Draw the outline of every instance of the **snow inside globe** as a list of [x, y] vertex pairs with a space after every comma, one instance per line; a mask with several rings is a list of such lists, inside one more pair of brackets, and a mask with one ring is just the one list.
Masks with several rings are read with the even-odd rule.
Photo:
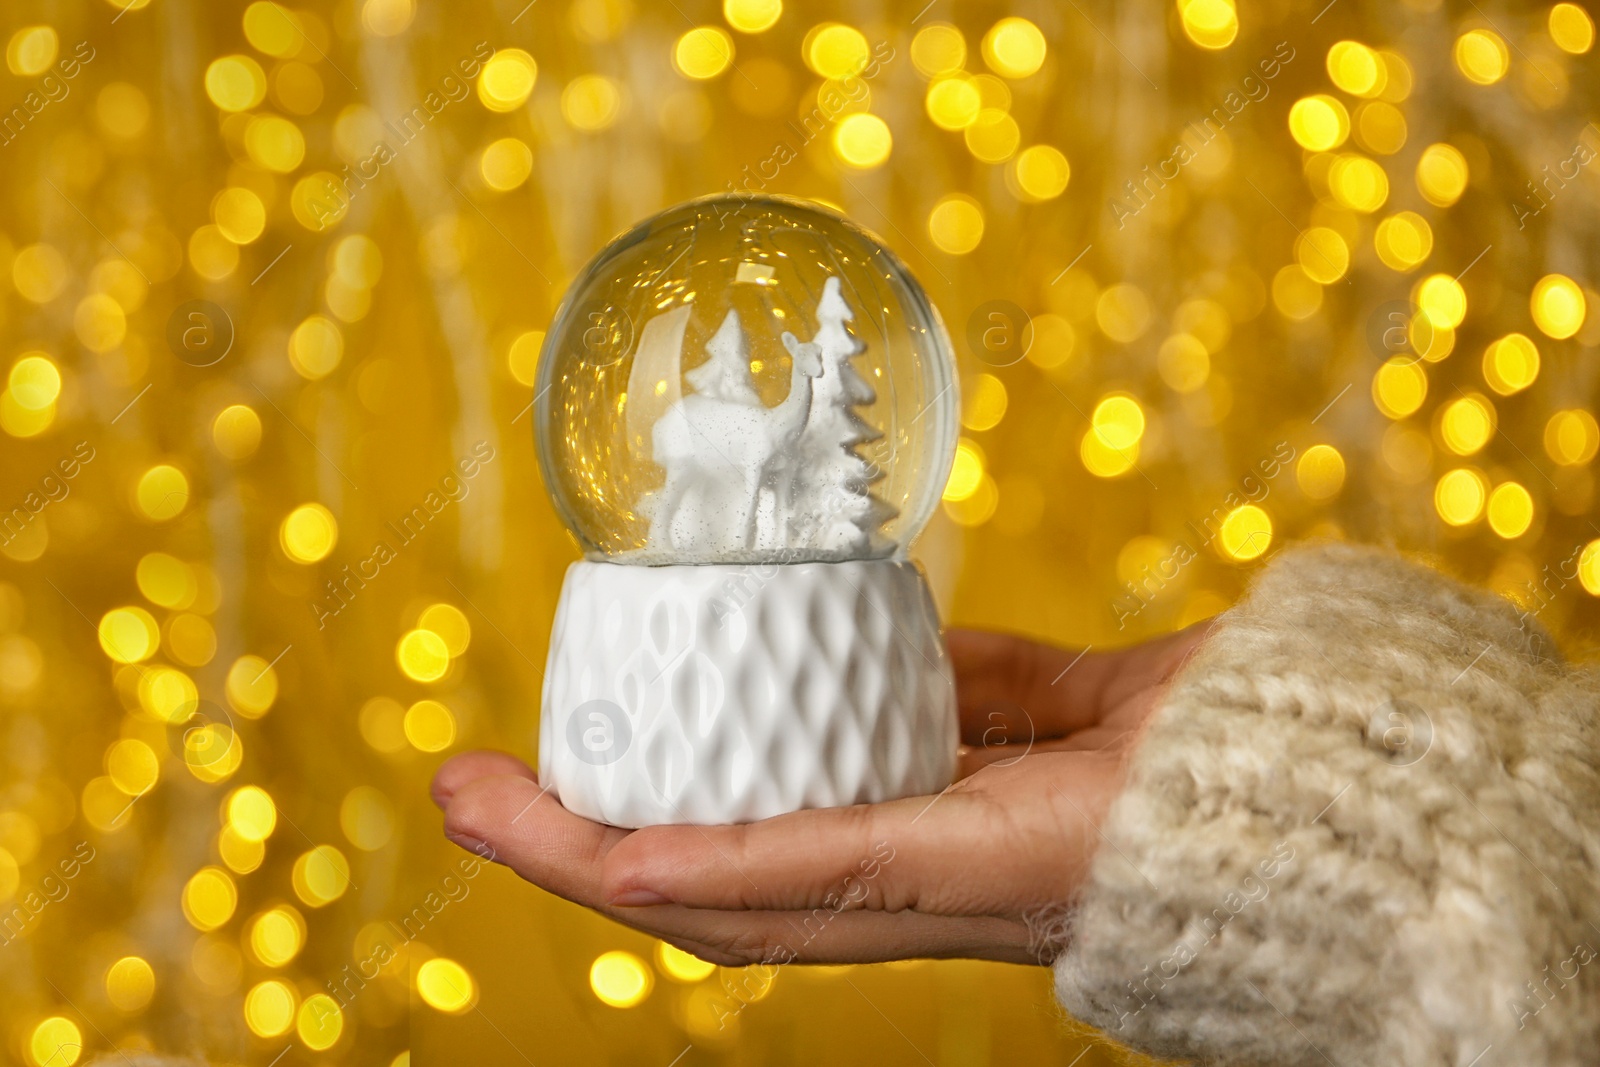
[[878, 801], [941, 790], [954, 775], [957, 733], [951, 672], [931, 596], [907, 549], [937, 506], [955, 445], [957, 400], [951, 344], [938, 314], [906, 267], [872, 235], [825, 207], [793, 198], [737, 196], [708, 197], [671, 208], [611, 241], [573, 282], [546, 334], [535, 393], [535, 432], [545, 486], [587, 557], [569, 568], [557, 611], [542, 699], [540, 779], [573, 812], [616, 825], [743, 822], [804, 808]]

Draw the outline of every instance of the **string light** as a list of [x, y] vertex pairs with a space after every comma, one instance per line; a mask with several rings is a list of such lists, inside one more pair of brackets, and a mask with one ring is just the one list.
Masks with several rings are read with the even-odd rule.
[[[0, 249], [20, 339], [0, 366], [0, 431], [19, 477], [0, 539], [0, 704], [41, 741], [19, 788], [0, 798], [0, 899], [17, 899], [82, 838], [118, 857], [67, 922], [29, 932], [42, 959], [181, 911], [194, 944], [175, 956], [128, 938], [108, 940], [83, 977], [118, 1044], [154, 1041], [201, 1010], [185, 990], [235, 1006], [206, 1020], [212, 1059], [254, 1039], [408, 1065], [391, 1004], [411, 991], [428, 1010], [465, 1015], [523, 964], [462, 947], [457, 963], [416, 940], [353, 1009], [320, 987], [326, 960], [370, 958], [375, 913], [405, 914], [381, 871], [437, 834], [406, 813], [445, 754], [498, 741], [482, 693], [518, 684], [537, 654], [517, 618], [572, 550], [516, 486], [547, 329], [572, 257], [671, 199], [721, 190], [818, 198], [880, 233], [931, 290], [959, 352], [961, 434], [928, 550], [964, 538], [976, 574], [1029, 564], [1067, 542], [1091, 546], [1081, 568], [1028, 568], [1038, 596], [1069, 605], [1092, 641], [1160, 633], [1231, 604], [1279, 540], [1388, 531], [1506, 589], [1569, 557], [1594, 506], [1600, 427], [1581, 372], [1596, 346], [1591, 203], [1570, 177], [1600, 145], [1586, 132], [1595, 23], [1581, 3], [1541, 3], [1526, 21], [1468, 17], [1397, 36], [1372, 13], [1345, 14], [1339, 34], [1277, 51], [1277, 29], [1231, 0], [1174, 0], [1156, 24], [1077, 34], [1073, 13], [947, 10], [816, 23], [780, 0], [724, 0], [672, 25], [633, 0], [564, 0], [491, 27], [472, 11], [451, 12], [466, 47], [444, 42], [416, 0], [355, 0], [339, 12], [260, 0], [196, 15], [194, 79], [171, 82], [172, 42], [142, 51], [96, 36], [86, 63], [67, 24], [8, 27], [5, 64], [20, 86], [71, 84], [9, 139], [14, 216]], [[579, 926], [578, 940], [537, 963], [604, 1011], [645, 1004], [659, 975], [670, 995], [652, 1021], [716, 1050], [740, 1023], [713, 1028], [718, 969], [668, 945], [610, 954], [601, 926]], [[95, 1059], [101, 1038], [44, 984], [23, 981], [13, 1053], [38, 1067]], [[1188, 518], [1216, 532], [1205, 551], [1115, 635], [1102, 606], [1170, 561]], [[1600, 541], [1590, 542], [1545, 620], [1582, 629], [1600, 607]], [[1114, 75], [1096, 107], [1051, 107], [1110, 42]], [[972, 617], [999, 617], [1006, 582], [952, 586]], [[1251, 79], [1202, 91], [1192, 73], [1230, 53]], [[1002, 355], [971, 340], [996, 313], [1025, 343]], [[146, 0], [113, 0], [118, 35], [161, 12]], [[1484, 107], [1530, 136], [1486, 140], [1474, 115]], [[770, 353], [754, 351], [764, 402], [783, 395]], [[1146, 159], [1107, 148], [1160, 143], [1159, 114], [1186, 121]], [[16, 176], [48, 172], [57, 190], [20, 194]], [[1165, 35], [1165, 73], [1146, 66], [1149, 32]], [[464, 473], [477, 426], [497, 451]], [[187, 330], [219, 342], [215, 351], [186, 350]], [[1118, 106], [1135, 89], [1162, 107]]]

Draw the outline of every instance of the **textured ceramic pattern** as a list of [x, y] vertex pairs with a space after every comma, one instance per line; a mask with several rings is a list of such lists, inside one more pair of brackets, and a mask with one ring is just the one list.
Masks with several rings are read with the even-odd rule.
[[626, 828], [666, 823], [718, 824], [751, 821], [805, 808], [835, 806], [937, 792], [950, 783], [956, 767], [957, 723], [952, 673], [929, 590], [916, 566], [901, 560], [759, 566], [637, 566], [581, 561], [568, 570], [556, 617], [545, 681], [540, 740], [540, 777], [570, 811]]

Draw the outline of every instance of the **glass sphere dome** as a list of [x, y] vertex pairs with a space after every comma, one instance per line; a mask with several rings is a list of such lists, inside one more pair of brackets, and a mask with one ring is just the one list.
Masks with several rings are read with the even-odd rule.
[[949, 473], [956, 438], [958, 401], [951, 346], [942, 320], [909, 270], [872, 235], [821, 205], [784, 197], [724, 195], [694, 200], [666, 210], [615, 239], [596, 256], [569, 289], [544, 340], [535, 395], [535, 430], [542, 470], [555, 505], [591, 559], [640, 564], [838, 561], [901, 556], [932, 515]]

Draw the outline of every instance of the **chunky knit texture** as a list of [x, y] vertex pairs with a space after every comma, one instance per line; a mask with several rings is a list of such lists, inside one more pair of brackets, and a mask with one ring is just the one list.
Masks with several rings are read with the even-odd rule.
[[1067, 1010], [1123, 1042], [1159, 1055], [1229, 1065], [1594, 1065], [1600, 1057], [1600, 673], [1565, 664], [1547, 635], [1503, 600], [1391, 555], [1343, 544], [1288, 551], [1264, 572], [1247, 598], [1225, 616], [1178, 677], [1131, 760], [1128, 787], [1110, 809], [1088, 884], [1073, 904], [1055, 969], [1057, 994]]

